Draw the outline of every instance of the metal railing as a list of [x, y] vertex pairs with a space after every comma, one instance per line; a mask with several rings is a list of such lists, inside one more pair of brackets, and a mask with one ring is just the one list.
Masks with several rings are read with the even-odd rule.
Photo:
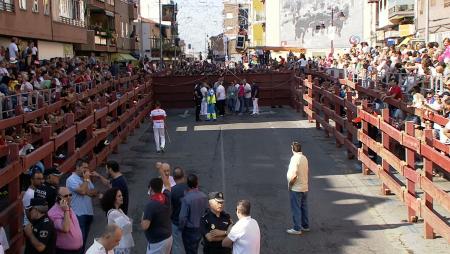
[[74, 19], [61, 16], [59, 16], [58, 21], [65, 24], [81, 27], [85, 27], [85, 25], [86, 25], [84, 21], [78, 20], [74, 20]]
[[9, 3], [4, 0], [0, 0], [0, 11], [14, 12], [15, 10], [15, 6], [13, 1]]

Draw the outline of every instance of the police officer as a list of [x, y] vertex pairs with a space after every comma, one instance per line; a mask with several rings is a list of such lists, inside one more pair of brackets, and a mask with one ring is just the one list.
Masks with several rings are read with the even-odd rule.
[[48, 208], [46, 200], [41, 198], [32, 198], [28, 207], [26, 207], [26, 211], [28, 218], [31, 223], [27, 224], [24, 228], [24, 233], [26, 238], [25, 253], [30, 254], [40, 253], [41, 254], [46, 254], [55, 253], [56, 239], [56, 234], [54, 226], [52, 222], [47, 215]]
[[203, 85], [199, 83], [195, 85], [194, 92], [194, 99], [196, 110], [196, 122], [201, 121], [200, 116], [202, 100], [203, 100], [203, 95], [201, 91], [202, 86]]
[[36, 189], [35, 192], [34, 197], [44, 198], [47, 202], [49, 210], [54, 204], [55, 204], [57, 195], [57, 191], [62, 173], [56, 168], [53, 167], [45, 169], [44, 174], [45, 180], [44, 184]]
[[231, 254], [232, 252], [230, 248], [222, 247], [222, 240], [226, 237], [228, 232], [231, 228], [232, 222], [231, 218], [229, 214], [223, 211], [224, 207], [224, 198], [222, 192], [212, 192], [208, 194], [209, 202], [209, 208], [205, 214], [201, 219], [200, 229], [203, 237], [204, 254]]

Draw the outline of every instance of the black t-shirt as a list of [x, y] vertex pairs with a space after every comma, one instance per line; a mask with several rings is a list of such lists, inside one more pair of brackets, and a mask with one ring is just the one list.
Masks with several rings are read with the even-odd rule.
[[113, 188], [118, 188], [121, 192], [123, 196], [123, 203], [121, 207], [121, 208], [126, 215], [128, 212], [129, 195], [128, 190], [127, 184], [124, 176], [122, 175], [114, 179], [111, 179], [110, 183]]
[[35, 191], [34, 197], [37, 197], [45, 199], [47, 201], [49, 210], [54, 204], [55, 204], [57, 195], [57, 188], [54, 186], [46, 182], [42, 185], [43, 186], [38, 187]]
[[206, 213], [202, 217], [200, 223], [200, 231], [203, 237], [205, 250], [206, 248], [223, 249], [229, 249], [231, 254], [231, 249], [222, 247], [222, 242], [220, 241], [209, 242], [206, 238], [205, 235], [211, 231], [211, 230], [216, 229], [220, 230], [227, 231], [232, 222], [230, 215], [227, 213], [222, 211], [218, 218], [209, 208]]
[[54, 254], [56, 246], [56, 232], [53, 223], [46, 215], [36, 221], [32, 222], [33, 228], [33, 234], [37, 239], [39, 241], [46, 246], [45, 250], [42, 252], [38, 252], [34, 247], [27, 237], [26, 238], [25, 252], [23, 253], [30, 254]]
[[258, 85], [253, 85], [252, 88], [251, 94], [253, 98], [259, 98], [259, 89]]
[[165, 190], [164, 194], [166, 198], [165, 204], [161, 204], [160, 202], [154, 200], [150, 200], [145, 207], [143, 219], [151, 221], [150, 226], [145, 232], [146, 239], [150, 243], [155, 243], [160, 242], [168, 238], [172, 235], [172, 227], [170, 218], [171, 210], [171, 195], [169, 191]]
[[172, 213], [171, 217], [172, 223], [178, 226], [179, 224], [179, 215], [181, 208], [181, 200], [184, 196], [186, 191], [187, 191], [188, 187], [186, 183], [179, 183], [181, 184], [177, 184], [171, 188], [171, 195]]

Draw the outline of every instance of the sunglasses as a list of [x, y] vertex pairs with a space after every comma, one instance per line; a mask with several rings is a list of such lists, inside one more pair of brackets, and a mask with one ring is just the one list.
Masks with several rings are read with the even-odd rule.
[[62, 195], [58, 195], [63, 198], [72, 197], [72, 196], [71, 192], [70, 194]]

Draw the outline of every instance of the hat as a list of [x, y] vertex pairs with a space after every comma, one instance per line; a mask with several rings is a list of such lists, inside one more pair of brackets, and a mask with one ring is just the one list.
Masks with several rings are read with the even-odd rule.
[[40, 206], [48, 206], [48, 204], [46, 200], [42, 198], [37, 197], [30, 199], [30, 204], [26, 207], [25, 208], [25, 209], [29, 209], [33, 207]]
[[214, 199], [218, 202], [224, 202], [224, 200], [223, 193], [221, 192], [210, 192], [208, 196], [209, 200]]
[[53, 167], [45, 169], [44, 174], [44, 176], [54, 175], [56, 176], [60, 176], [62, 175], [62, 171], [61, 173], [57, 168]]

